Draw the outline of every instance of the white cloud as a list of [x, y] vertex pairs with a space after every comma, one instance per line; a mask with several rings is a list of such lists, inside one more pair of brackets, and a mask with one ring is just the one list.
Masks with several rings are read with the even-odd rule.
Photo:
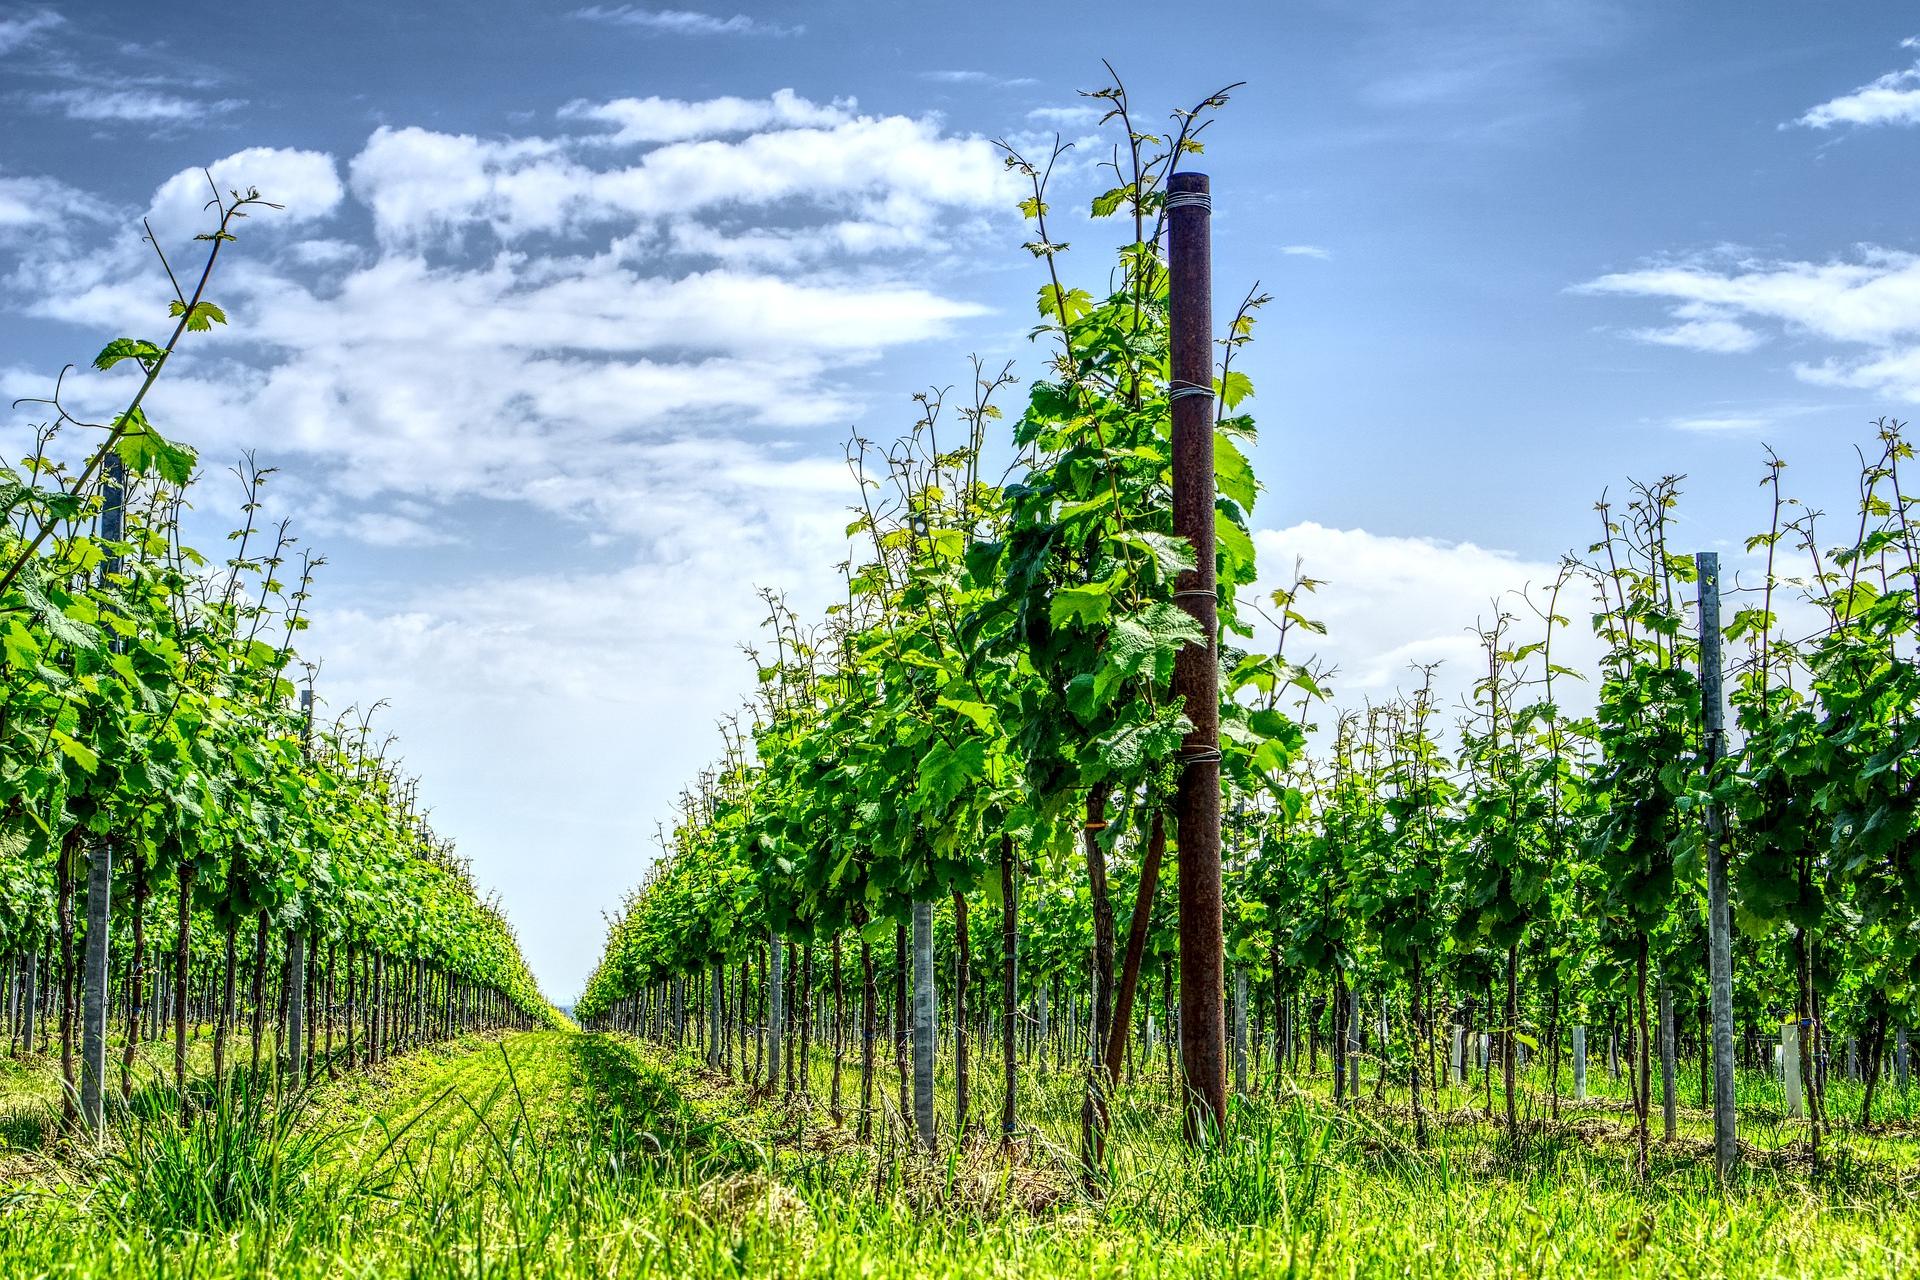
[[[655, 500], [664, 509], [660, 536], [620, 536], [608, 549], [614, 564], [580, 568], [591, 556], [576, 552], [569, 568], [546, 572], [500, 572], [446, 586], [410, 574], [402, 593], [386, 603], [338, 609], [323, 577], [312, 631], [302, 644], [329, 656], [319, 684], [331, 710], [391, 698], [380, 732], [397, 731], [408, 767], [422, 773], [428, 802], [485, 821], [448, 824], [485, 878], [506, 896], [529, 953], [554, 998], [572, 995], [597, 958], [600, 937], [579, 927], [579, 910], [617, 901], [646, 864], [654, 820], [666, 817], [691, 771], [717, 753], [716, 719], [741, 705], [754, 687], [752, 669], [736, 646], [758, 639], [764, 610], [756, 586], [790, 588], [795, 606], [812, 616], [826, 603], [833, 565], [846, 554], [843, 528], [852, 485], [843, 469], [773, 508], [766, 488], [722, 469], [723, 449], [676, 450]], [[556, 810], [539, 798], [557, 795], [603, 799]], [[777, 463], [766, 483], [792, 482]]]
[[[317, 549], [339, 548], [350, 591], [322, 582], [307, 652], [327, 659], [322, 694], [335, 707], [391, 695], [404, 748], [486, 880], [529, 905], [514, 915], [557, 995], [590, 967], [596, 942], [569, 923], [541, 880], [563, 867], [582, 897], [609, 902], [632, 880], [648, 829], [714, 742], [711, 723], [753, 685], [733, 645], [756, 634], [755, 583], [815, 591], [845, 554], [845, 432], [870, 410], [864, 384], [881, 354], [947, 333], [983, 310], [963, 294], [930, 287], [927, 265], [979, 233], [990, 208], [1012, 217], [1003, 169], [985, 140], [948, 135], [936, 121], [857, 115], [853, 104], [773, 96], [568, 112], [607, 129], [602, 138], [474, 137], [414, 129], [380, 129], [345, 170], [324, 153], [254, 149], [212, 165], [219, 187], [254, 185], [289, 209], [244, 223], [213, 289], [233, 324], [193, 336], [147, 403], [156, 425], [199, 447], [210, 470], [245, 447], [287, 470], [276, 502]], [[112, 332], [144, 332], [170, 295], [135, 226], [23, 262], [7, 285], [19, 312]], [[151, 205], [164, 244], [205, 229], [206, 176], [191, 168], [162, 183]], [[67, 389], [77, 410], [115, 407], [132, 375], [78, 370]], [[518, 796], [563, 792], [622, 798], [561, 821]], [[45, 394], [51, 373], [0, 367], [0, 393]], [[434, 579], [405, 573], [409, 552], [434, 547]], [[59, 190], [0, 185], [26, 202]]]
[[257, 188], [262, 198], [285, 207], [279, 210], [255, 210], [245, 228], [295, 225], [331, 215], [346, 195], [333, 158], [323, 152], [292, 149], [256, 147], [237, 152], [202, 168], [183, 169], [156, 189], [147, 217], [165, 244], [210, 230], [208, 203], [217, 192], [230, 200], [232, 192]]
[[771, 23], [740, 14], [723, 17], [696, 11], [669, 9], [650, 9], [623, 4], [619, 5], [595, 5], [574, 11], [573, 16], [580, 19], [603, 22], [630, 27], [654, 34], [702, 37], [707, 36], [756, 36], [783, 37], [800, 35], [806, 29], [802, 26]]
[[1766, 417], [1733, 415], [1729, 416], [1697, 415], [1678, 417], [1670, 420], [1667, 425], [1676, 430], [1704, 434], [1753, 432], [1773, 425], [1773, 419]]
[[1359, 90], [1363, 103], [1391, 110], [1429, 113], [1467, 106], [1475, 110], [1479, 130], [1496, 132], [1549, 118], [1563, 97], [1561, 84], [1567, 67], [1617, 43], [1629, 26], [1617, 5], [1576, 0], [1546, 3], [1535, 0], [1484, 0], [1471, 6], [1381, 5], [1355, 7], [1357, 64], [1367, 78]]
[[34, 229], [38, 232], [59, 230], [61, 224], [72, 221], [99, 222], [112, 218], [112, 210], [106, 202], [58, 180], [37, 176], [0, 174], [0, 237], [11, 231]]
[[1822, 262], [1741, 259], [1721, 266], [1709, 261], [1682, 262], [1605, 275], [1577, 287], [1576, 292], [1666, 300], [1677, 325], [1630, 331], [1637, 339], [1713, 352], [1738, 353], [1754, 350], [1766, 337], [1756, 324], [1773, 323], [1797, 338], [1870, 348], [1866, 356], [1838, 355], [1794, 366], [1799, 377], [1814, 383], [1855, 387], [1920, 401], [1920, 255], [1863, 245], [1853, 259]]
[[[387, 547], [424, 547], [458, 545], [463, 539], [422, 519], [399, 512], [383, 511], [358, 512], [340, 524], [341, 530], [354, 539], [369, 545]], [[319, 531], [326, 532], [323, 524]]]
[[62, 16], [50, 10], [38, 10], [11, 16], [0, 17], [0, 55], [4, 55], [31, 42], [42, 33], [60, 26], [64, 21]]
[[[1839, 125], [1920, 125], [1920, 57], [1913, 66], [1884, 74], [1850, 92], [1813, 107], [1793, 122], [1799, 125], [1823, 130]], [[1912, 37], [1902, 41], [1901, 48], [1920, 49], [1920, 37]]]
[[831, 126], [846, 122], [857, 104], [849, 98], [821, 105], [800, 97], [792, 90], [783, 87], [764, 100], [728, 96], [695, 102], [657, 97], [619, 99], [603, 103], [576, 100], [559, 109], [558, 117], [614, 125], [614, 132], [600, 136], [600, 140], [615, 144], [660, 143], [729, 135], [774, 127]]
[[[1299, 611], [1326, 624], [1325, 637], [1297, 633], [1289, 642], [1289, 656], [1299, 661], [1312, 652], [1338, 668], [1332, 684], [1334, 705], [1353, 708], [1365, 700], [1382, 701], [1419, 684], [1413, 666], [1439, 662], [1435, 686], [1442, 705], [1452, 711], [1468, 696], [1484, 660], [1473, 626], [1508, 611], [1527, 640], [1543, 637], [1545, 628], [1516, 593], [1530, 588], [1539, 602], [1557, 574], [1557, 565], [1466, 542], [1376, 534], [1362, 528], [1339, 529], [1308, 522], [1281, 529], [1260, 529], [1253, 534], [1262, 570], [1260, 593], [1286, 584], [1297, 560], [1306, 574], [1326, 584], [1303, 601]], [[1577, 581], [1567, 586], [1559, 611], [1574, 624], [1556, 629], [1554, 661], [1578, 669], [1589, 669], [1600, 651], [1585, 624], [1588, 587]], [[1563, 694], [1564, 703], [1579, 705], [1591, 696], [1572, 688]]]
[[1279, 252], [1284, 255], [1291, 256], [1303, 256], [1321, 260], [1330, 260], [1333, 256], [1332, 251], [1322, 246], [1311, 244], [1286, 244], [1279, 247]]
[[196, 99], [156, 90], [142, 89], [113, 89], [86, 87], [34, 93], [27, 98], [28, 104], [43, 110], [56, 111], [76, 121], [166, 124], [190, 122], [233, 111], [246, 104], [240, 99]]
[[1004, 169], [986, 139], [948, 136], [932, 120], [861, 116], [826, 127], [778, 128], [734, 140], [702, 139], [658, 145], [631, 165], [597, 168], [576, 148], [548, 139], [486, 140], [411, 127], [378, 129], [350, 166], [355, 193], [372, 208], [382, 240], [400, 244], [444, 240], [480, 225], [505, 241], [540, 233], [575, 233], [603, 223], [623, 224], [796, 202], [858, 211], [865, 218], [925, 227], [942, 207], [985, 208], [1004, 204], [1009, 190]]
[[1031, 86], [1039, 82], [1032, 77], [1005, 77], [977, 69], [923, 70], [919, 78], [936, 83], [955, 84], [977, 84], [1003, 88]]
[[1103, 113], [1102, 109], [1090, 105], [1081, 104], [1066, 106], [1044, 106], [1030, 110], [1026, 115], [1029, 120], [1036, 123], [1067, 127], [1089, 125], [1099, 120]]
[[729, 266], [767, 266], [790, 268], [836, 255], [866, 256], [879, 252], [913, 248], [922, 244], [925, 238], [921, 228], [880, 221], [851, 220], [815, 227], [792, 229], [754, 229], [731, 234], [698, 222], [675, 222], [668, 232], [673, 251], [695, 257], [711, 258]]
[[1629, 336], [1645, 342], [1719, 354], [1737, 354], [1753, 350], [1764, 342], [1764, 336], [1724, 315], [1712, 314], [1711, 309], [1702, 308], [1700, 316], [1672, 326], [1639, 328], [1628, 331]]

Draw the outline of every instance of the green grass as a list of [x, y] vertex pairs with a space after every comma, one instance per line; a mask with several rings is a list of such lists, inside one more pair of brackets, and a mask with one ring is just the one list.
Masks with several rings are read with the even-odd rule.
[[[1697, 1153], [1704, 1116], [1688, 1109], [1681, 1143], [1656, 1145], [1652, 1181], [1634, 1179], [1624, 1114], [1604, 1097], [1508, 1145], [1461, 1091], [1446, 1093], [1430, 1151], [1413, 1150], [1394, 1093], [1336, 1114], [1315, 1091], [1247, 1101], [1212, 1156], [1193, 1155], [1173, 1139], [1177, 1118], [1162, 1080], [1127, 1088], [1117, 1108], [1106, 1194], [1081, 1193], [1070, 1148], [1079, 1104], [1070, 1074], [1025, 1072], [1021, 1098], [1033, 1128], [1012, 1164], [983, 1136], [921, 1157], [891, 1124], [873, 1144], [857, 1144], [817, 1106], [756, 1094], [619, 1036], [544, 1032], [435, 1048], [294, 1099], [241, 1098], [182, 1127], [169, 1106], [133, 1106], [108, 1146], [17, 1157], [0, 1196], [0, 1275], [231, 1277], [975, 1276], [1808, 1276], [1920, 1275], [1920, 1226], [1909, 1137], [1837, 1135], [1835, 1160], [1816, 1178], [1794, 1152], [1795, 1131], [1780, 1125], [1739, 1186], [1723, 1196]], [[814, 1087], [825, 1097], [824, 1058], [815, 1060]]]

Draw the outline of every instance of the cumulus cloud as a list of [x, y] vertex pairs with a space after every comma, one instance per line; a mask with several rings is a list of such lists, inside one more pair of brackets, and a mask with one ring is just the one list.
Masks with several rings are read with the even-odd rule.
[[1920, 37], [1910, 37], [1902, 42], [1901, 48], [1916, 52], [1914, 65], [1884, 74], [1850, 92], [1813, 107], [1793, 122], [1798, 125], [1823, 130], [1843, 125], [1920, 125]]
[[217, 192], [229, 200], [232, 192], [257, 188], [262, 198], [284, 208], [255, 218], [248, 228], [307, 223], [327, 217], [337, 209], [346, 194], [333, 157], [319, 151], [258, 147], [237, 152], [202, 168], [183, 169], [158, 187], [146, 214], [157, 235], [178, 240], [208, 230], [208, 204]]
[[[753, 636], [761, 611], [754, 585], [792, 586], [805, 609], [846, 553], [844, 508], [854, 495], [840, 453], [848, 427], [872, 410], [864, 385], [882, 354], [946, 334], [983, 311], [960, 290], [929, 287], [929, 264], [1011, 212], [1004, 170], [985, 140], [948, 133], [936, 120], [859, 114], [852, 101], [815, 102], [784, 92], [701, 102], [642, 98], [564, 108], [575, 135], [482, 137], [403, 127], [376, 130], [353, 157], [259, 147], [210, 164], [218, 188], [254, 186], [288, 208], [249, 219], [214, 284], [232, 325], [195, 336], [146, 403], [156, 425], [198, 446], [210, 469], [245, 447], [287, 470], [276, 507], [357, 573], [350, 591], [321, 590], [304, 650], [327, 658], [321, 694], [335, 708], [391, 696], [403, 750], [438, 802], [469, 815], [469, 847], [501, 890], [540, 902], [540, 879], [561, 867], [580, 895], [610, 902], [634, 877], [646, 829], [713, 744], [712, 721], [753, 687], [734, 645]], [[20, 312], [109, 333], [144, 332], [171, 294], [130, 209], [73, 244], [16, 255], [5, 287]], [[555, 912], [520, 916], [532, 952], [560, 995], [591, 966], [594, 943]], [[207, 176], [195, 166], [160, 183], [146, 211], [170, 250], [206, 228]], [[0, 217], [26, 226], [35, 208], [83, 198], [45, 180], [0, 179]], [[131, 372], [78, 369], [64, 390], [77, 411], [123, 405]], [[564, 793], [624, 799], [566, 819], [501, 797]], [[0, 367], [0, 395], [44, 395], [52, 370]], [[514, 785], [492, 770], [514, 759]]]
[[801, 35], [805, 26], [772, 23], [741, 14], [724, 17], [697, 11], [670, 9], [653, 9], [624, 5], [594, 5], [574, 11], [574, 18], [618, 25], [653, 34], [700, 37], [725, 36], [750, 36], [783, 37]]
[[[376, 545], [425, 545], [418, 513], [356, 520], [355, 504], [379, 506], [404, 493], [446, 502], [476, 496], [653, 534], [673, 507], [656, 492], [692, 439], [738, 445], [701, 459], [691, 476], [746, 468], [786, 490], [811, 480], [806, 460], [763, 453], [774, 433], [835, 431], [811, 447], [836, 458], [839, 430], [861, 407], [845, 379], [887, 349], [940, 336], [983, 309], [880, 269], [850, 270], [849, 262], [922, 247], [935, 226], [974, 216], [999, 193], [1003, 174], [979, 139], [947, 137], [931, 121], [851, 116], [851, 103], [823, 106], [783, 92], [765, 98], [653, 103], [652, 133], [748, 131], [733, 139], [654, 144], [635, 164], [563, 139], [462, 137], [417, 129], [378, 129], [350, 166], [350, 185], [327, 154], [257, 147], [209, 166], [219, 189], [255, 187], [285, 207], [241, 226], [247, 252], [232, 257], [215, 291], [235, 323], [194, 340], [203, 357], [171, 374], [149, 404], [215, 452], [257, 442], [261, 423], [271, 423], [274, 452], [323, 464], [326, 490], [346, 506], [325, 516], [331, 529]], [[110, 251], [46, 255], [21, 270], [35, 314], [116, 332], [166, 294], [150, 256], [129, 232]], [[147, 212], [162, 243], [176, 247], [206, 228], [207, 173], [187, 168], [160, 185]], [[372, 212], [379, 242], [356, 245], [330, 217], [352, 198]], [[68, 388], [76, 403], [110, 403], [123, 392], [113, 376], [80, 373]], [[736, 226], [741, 209], [775, 203], [787, 226]], [[535, 228], [564, 229], [580, 243], [522, 249]], [[484, 253], [440, 251], [480, 232], [509, 241]], [[607, 119], [630, 125], [643, 114], [628, 103]], [[256, 238], [262, 223], [304, 234]]]
[[[986, 139], [946, 135], [935, 121], [902, 117], [855, 117], [794, 99], [784, 109], [789, 115], [839, 113], [838, 124], [769, 129], [732, 140], [704, 138], [654, 146], [632, 164], [599, 167], [577, 147], [550, 138], [490, 140], [411, 127], [378, 129], [350, 166], [354, 191], [372, 210], [381, 239], [394, 243], [442, 240], [479, 226], [506, 241], [541, 233], [576, 233], [588, 228], [795, 202], [855, 210], [866, 216], [925, 227], [942, 208], [987, 208], [1004, 202], [1008, 189], [1004, 169]], [[734, 108], [678, 112], [682, 119], [717, 119]], [[648, 123], [663, 126], [670, 112], [650, 109]], [[594, 108], [574, 107], [582, 117]]]
[[1836, 354], [1795, 364], [1795, 373], [1805, 381], [1864, 389], [1920, 402], [1920, 255], [1864, 245], [1851, 258], [1817, 262], [1755, 259], [1685, 261], [1604, 275], [1577, 287], [1576, 292], [1662, 300], [1677, 324], [1628, 331], [1640, 340], [1718, 353], [1747, 353], [1766, 340], [1765, 324], [1801, 340], [1868, 348], [1866, 355]]
[[72, 222], [101, 222], [111, 218], [113, 210], [107, 202], [60, 181], [42, 176], [0, 174], [0, 238], [11, 232], [62, 230], [64, 224]]
[[[1289, 655], [1299, 659], [1308, 648], [1338, 669], [1331, 682], [1337, 706], [1385, 700], [1420, 683], [1415, 667], [1439, 662], [1435, 686], [1443, 706], [1456, 707], [1469, 695], [1483, 659], [1474, 628], [1507, 611], [1530, 637], [1544, 636], [1544, 627], [1518, 593], [1531, 590], [1538, 603], [1558, 572], [1557, 564], [1467, 542], [1377, 534], [1361, 528], [1337, 529], [1309, 521], [1282, 529], [1256, 531], [1254, 539], [1262, 570], [1261, 591], [1286, 584], [1297, 561], [1307, 575], [1327, 584], [1305, 601], [1300, 611], [1326, 624], [1326, 636], [1298, 636], [1302, 651]], [[1583, 624], [1586, 587], [1578, 582], [1568, 585], [1559, 611], [1576, 622], [1555, 632], [1555, 661], [1577, 669], [1591, 667], [1600, 650]], [[1572, 705], [1580, 701], [1577, 691], [1569, 691]]]

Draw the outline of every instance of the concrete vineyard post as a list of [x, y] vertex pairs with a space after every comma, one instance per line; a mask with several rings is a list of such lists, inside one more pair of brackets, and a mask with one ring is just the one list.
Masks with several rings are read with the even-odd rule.
[[[1712, 1031], [1713, 1113], [1716, 1169], [1723, 1178], [1732, 1172], [1738, 1158], [1735, 1117], [1731, 937], [1724, 817], [1717, 803], [1708, 803], [1705, 814], [1708, 893], [1709, 978]], [[1719, 575], [1718, 552], [1696, 553], [1696, 573], [1699, 594], [1700, 672], [1703, 718], [1703, 762], [1710, 771], [1720, 758], [1724, 735]]]
[[305, 1055], [304, 1033], [305, 1021], [305, 983], [306, 969], [305, 948], [306, 938], [303, 930], [295, 929], [288, 935], [288, 984], [285, 1037], [287, 1066], [295, 1086], [303, 1079]]
[[1175, 599], [1198, 623], [1204, 642], [1183, 647], [1176, 660], [1173, 687], [1193, 728], [1184, 741], [1176, 804], [1177, 815], [1181, 1041], [1186, 1091], [1185, 1128], [1189, 1142], [1202, 1142], [1210, 1128], [1224, 1122], [1226, 1104], [1222, 868], [1215, 539], [1214, 407], [1209, 178], [1201, 173], [1175, 173], [1168, 178], [1165, 208], [1168, 228], [1170, 381], [1174, 532], [1192, 545], [1196, 565], [1177, 580]]
[[[80, 1106], [82, 1122], [89, 1128], [99, 1132], [104, 1122], [103, 1100], [106, 1063], [106, 1022], [108, 1017], [112, 855], [110, 841], [100, 840], [89, 854], [82, 992], [82, 1060], [80, 1066]], [[103, 541], [120, 542], [124, 531], [124, 467], [118, 454], [109, 450], [105, 461], [99, 529]], [[115, 554], [102, 565], [102, 582], [121, 571], [121, 559]], [[117, 638], [110, 647], [117, 653], [121, 646]]]
[[932, 905], [930, 901], [915, 901], [911, 906], [913, 982], [912, 1000], [913, 1112], [918, 1138], [925, 1149], [932, 1152], [937, 1142], [934, 1109], [934, 1089], [936, 1044], [935, 995]]
[[1002, 910], [1002, 1090], [1001, 1130], [1003, 1143], [1011, 1145], [1017, 1130], [1017, 1096], [1016, 1017], [1018, 962], [1018, 889], [1011, 837], [1003, 833], [1001, 837], [1000, 864]]
[[716, 957], [712, 967], [712, 976], [709, 986], [709, 1027], [707, 1061], [710, 1070], [720, 1070], [723, 1059], [722, 1016], [724, 993], [724, 960]]
[[1350, 990], [1346, 999], [1345, 1019], [1347, 1087], [1348, 1099], [1357, 1102], [1360, 1085], [1361, 1021], [1359, 996]]
[[780, 1076], [782, 1036], [784, 1031], [782, 951], [779, 939], [769, 927], [768, 963], [765, 996], [767, 1025], [765, 1031], [767, 1074], [766, 1078], [770, 1086], [777, 1085]]
[[[33, 1044], [36, 1028], [37, 1003], [39, 994], [37, 984], [38, 952], [36, 947], [30, 947], [25, 954], [23, 1005], [21, 1016], [21, 1044], [23, 1053], [30, 1055], [33, 1051]], [[1904, 1062], [1905, 1032], [1901, 1031], [1899, 1040], [1902, 1086], [1904, 1090]]]
[[1658, 986], [1658, 1040], [1661, 1068], [1662, 1108], [1664, 1137], [1670, 1141], [1675, 1138], [1677, 1130], [1676, 1059], [1674, 1012], [1670, 989], [1663, 979]]
[[89, 853], [82, 1003], [82, 1048], [80, 1078], [80, 1107], [83, 1124], [98, 1133], [104, 1122], [103, 1096], [106, 1065], [106, 1024], [109, 987], [109, 919], [112, 854], [110, 844], [103, 841]]
[[1576, 1101], [1584, 1101], [1587, 1097], [1587, 1029], [1583, 1024], [1573, 1027], [1572, 1036], [1574, 1095]]
[[1790, 1020], [1783, 1023], [1781, 1031], [1780, 1054], [1783, 1073], [1783, 1086], [1786, 1098], [1788, 1117], [1796, 1120], [1805, 1118], [1805, 1104], [1801, 1070], [1800, 1043], [1800, 1027], [1797, 1020]]
[[1236, 965], [1234, 969], [1234, 982], [1232, 996], [1233, 1029], [1232, 1044], [1235, 1093], [1243, 1095], [1247, 1092], [1247, 1020], [1248, 976], [1244, 966]]

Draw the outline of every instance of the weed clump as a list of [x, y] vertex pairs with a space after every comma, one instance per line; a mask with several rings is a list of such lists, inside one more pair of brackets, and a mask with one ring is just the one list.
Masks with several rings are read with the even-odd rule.
[[325, 1190], [315, 1185], [327, 1179], [338, 1134], [301, 1122], [302, 1105], [297, 1098], [276, 1098], [265, 1090], [247, 1089], [219, 1094], [212, 1107], [183, 1120], [170, 1108], [134, 1109], [121, 1133], [121, 1144], [102, 1155], [91, 1180], [95, 1199], [130, 1224], [161, 1231], [222, 1232], [248, 1221], [268, 1222], [308, 1195]]

